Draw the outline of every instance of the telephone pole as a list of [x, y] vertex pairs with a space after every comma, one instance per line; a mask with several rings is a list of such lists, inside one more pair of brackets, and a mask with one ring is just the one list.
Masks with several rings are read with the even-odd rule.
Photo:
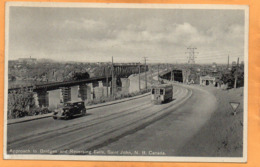
[[158, 65], [158, 82], [159, 80], [159, 63]]
[[147, 72], [146, 59], [148, 57], [142, 57], [144, 58], [145, 66], [145, 89], [147, 89], [147, 77], [146, 70]]
[[151, 85], [153, 85], [153, 71], [151, 67], [150, 70], [151, 68], [150, 74], [151, 72], [151, 81], [150, 79], [151, 83], [150, 81]]
[[228, 60], [227, 69], [229, 69], [229, 54], [228, 56]]
[[200, 52], [196, 52], [194, 51], [198, 48], [194, 48], [188, 47], [187, 50], [188, 48], [189, 52], [185, 52], [186, 55], [188, 53], [189, 54], [188, 59], [188, 64], [195, 64], [195, 58], [197, 57], [194, 55], [199, 53]]
[[238, 72], [239, 61], [239, 57], [238, 56], [236, 68], [235, 75], [234, 88], [237, 88], [237, 84]]
[[113, 55], [112, 58], [112, 68], [111, 66], [112, 70], [112, 75], [111, 88], [112, 91], [111, 91], [113, 98], [114, 96], [114, 68], [113, 59]]
[[105, 69], [106, 81], [106, 86], [107, 98], [108, 96], [108, 85], [109, 87], [108, 82], [108, 67], [106, 65]]
[[171, 74], [170, 81], [173, 81], [173, 70], [171, 66]]
[[139, 71], [139, 92], [141, 89], [141, 85], [140, 74], [141, 68], [140, 70], [141, 66], [140, 68], [140, 62], [138, 67]]

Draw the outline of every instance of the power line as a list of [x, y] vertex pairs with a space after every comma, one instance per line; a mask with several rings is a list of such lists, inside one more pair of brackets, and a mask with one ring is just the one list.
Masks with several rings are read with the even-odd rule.
[[188, 64], [195, 64], [195, 58], [197, 57], [194, 55], [200, 53], [198, 52], [193, 51], [198, 48], [194, 48], [188, 47], [190, 48], [186, 48], [190, 51], [188, 52], [184, 52], [186, 53], [184, 54], [189, 53], [188, 62]]
[[[211, 60], [218, 59], [222, 59], [227, 57], [227, 55], [224, 55], [220, 56], [211, 56], [197, 57], [195, 58], [202, 60], [208, 60], [213, 59]], [[188, 58], [183, 57], [176, 57], [174, 58], [170, 58], [170, 60], [184, 60]], [[230, 55], [230, 57], [237, 58], [239, 56], [244, 56], [239, 54], [232, 55], [234, 54]], [[153, 58], [151, 59], [150, 57], [149, 59], [154, 61], [157, 60], [163, 60], [159, 58]]]

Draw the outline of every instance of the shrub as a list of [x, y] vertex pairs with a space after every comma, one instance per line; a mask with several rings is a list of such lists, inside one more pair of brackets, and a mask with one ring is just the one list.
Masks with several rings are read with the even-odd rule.
[[29, 110], [35, 106], [35, 102], [33, 97], [33, 93], [28, 91], [25, 87], [24, 89], [21, 89], [20, 92], [14, 93], [9, 93], [8, 96], [8, 118], [16, 118], [23, 117], [29, 114]]

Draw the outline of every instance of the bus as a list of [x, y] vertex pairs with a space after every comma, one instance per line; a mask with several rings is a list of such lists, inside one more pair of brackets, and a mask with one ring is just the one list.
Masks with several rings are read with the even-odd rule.
[[172, 84], [159, 84], [161, 85], [156, 85], [152, 86], [151, 91], [151, 101], [155, 104], [160, 104], [164, 103], [168, 101], [171, 101], [173, 98], [173, 88]]

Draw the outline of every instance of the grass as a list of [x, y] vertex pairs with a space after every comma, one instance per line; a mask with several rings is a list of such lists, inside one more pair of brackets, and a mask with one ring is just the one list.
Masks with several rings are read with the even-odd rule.
[[[244, 113], [243, 108], [243, 88], [234, 89], [226, 90], [221, 90], [214, 88], [207, 88], [214, 93], [217, 98], [218, 106], [217, 110], [213, 113], [210, 119], [194, 137], [189, 141], [186, 146], [179, 151], [182, 156], [194, 156], [221, 157], [241, 157], [243, 152], [243, 127], [245, 126], [243, 123], [243, 117]], [[238, 107], [236, 116], [233, 113], [233, 111], [229, 103], [232, 101], [240, 102], [240, 106]]]

